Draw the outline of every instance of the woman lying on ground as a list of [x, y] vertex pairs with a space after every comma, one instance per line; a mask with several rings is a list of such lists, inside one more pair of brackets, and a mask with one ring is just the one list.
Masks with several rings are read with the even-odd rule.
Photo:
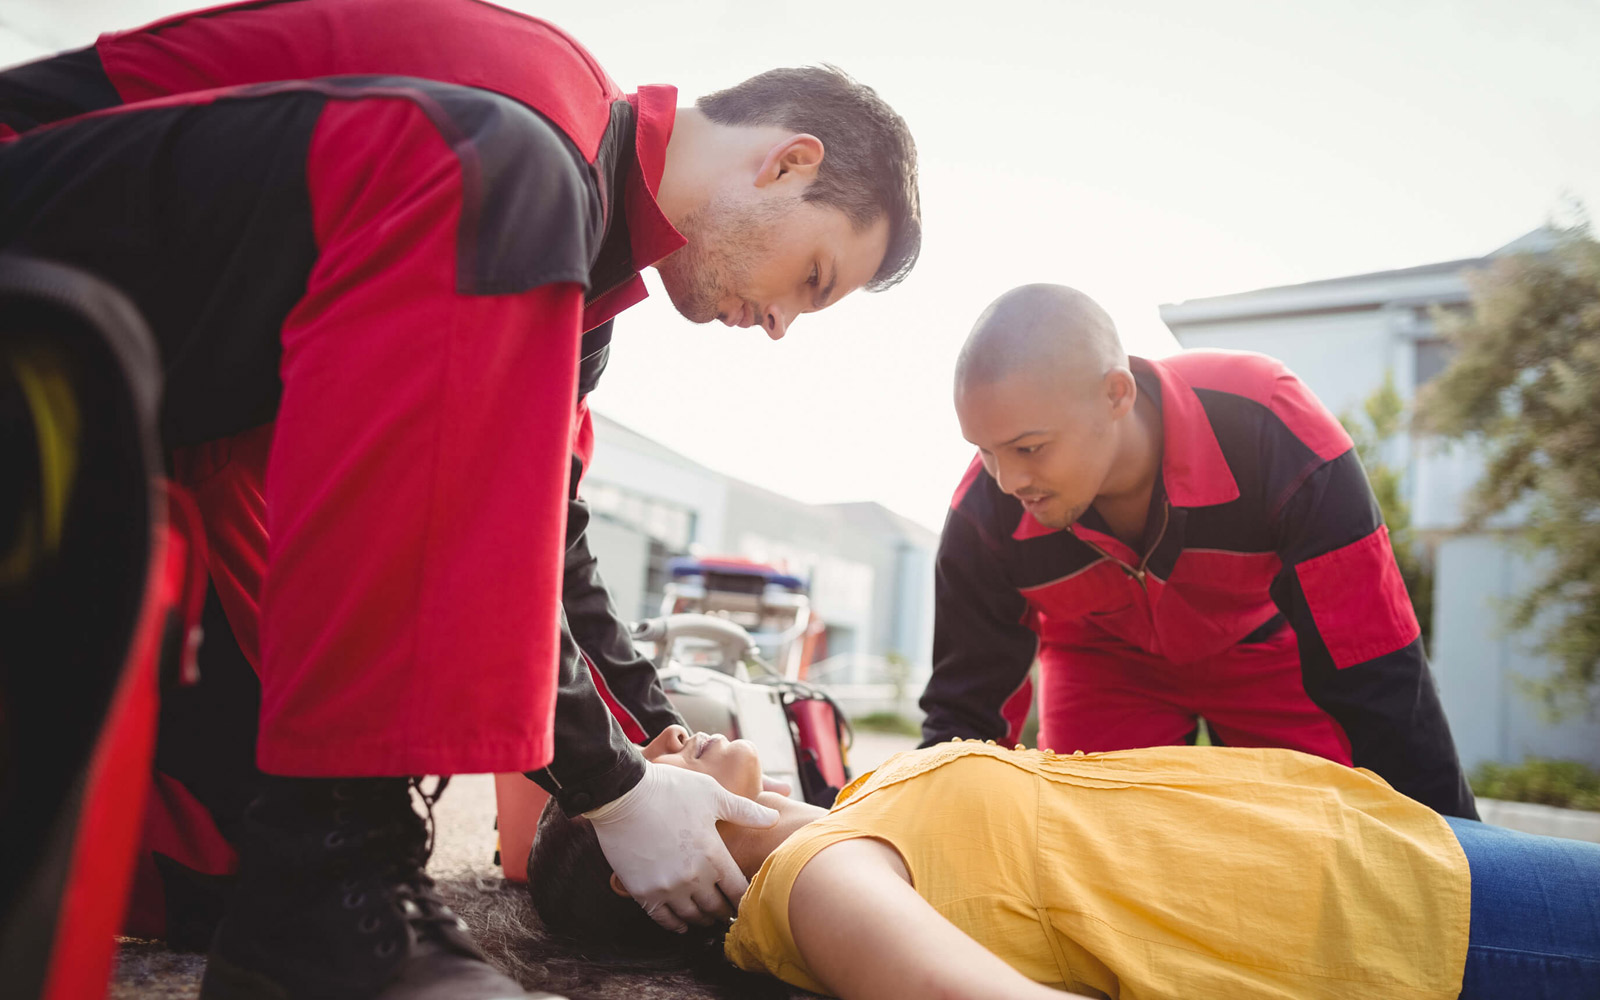
[[[1600, 845], [1533, 836], [1439, 815], [1392, 790], [1373, 774], [1284, 749], [1170, 747], [1072, 756], [959, 741], [898, 755], [844, 789], [831, 812], [764, 792], [754, 746], [672, 727], [649, 745], [646, 757], [710, 774], [728, 789], [781, 810], [772, 829], [725, 827], [723, 839], [752, 882], [723, 946], [733, 964], [843, 998], [1044, 997], [1063, 989], [1090, 995], [1181, 1000], [1511, 997], [1572, 1000], [1600, 998]], [[548, 927], [569, 928], [598, 947], [650, 950], [672, 939], [627, 899], [586, 823], [549, 810], [541, 823], [529, 869], [535, 907]]]

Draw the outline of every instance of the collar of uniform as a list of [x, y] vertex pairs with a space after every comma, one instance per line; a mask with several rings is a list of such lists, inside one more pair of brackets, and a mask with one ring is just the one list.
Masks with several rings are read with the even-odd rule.
[[638, 169], [628, 178], [625, 205], [635, 266], [642, 268], [652, 264], [685, 245], [688, 241], [667, 219], [656, 200], [665, 167], [667, 147], [675, 120], [677, 89], [670, 86], [644, 86], [627, 98], [636, 111], [636, 152]]
[[[636, 162], [625, 183], [624, 208], [628, 225], [632, 265], [640, 269], [653, 264], [686, 244], [687, 240], [668, 220], [656, 200], [665, 166], [666, 151], [675, 119], [677, 90], [673, 86], [649, 85], [626, 97], [636, 114], [635, 146]], [[592, 329], [646, 298], [648, 293], [642, 277], [635, 275], [585, 307], [583, 323], [586, 330]]]
[[1148, 372], [1159, 380], [1163, 446], [1162, 473], [1165, 489], [1172, 504], [1182, 507], [1204, 507], [1229, 502], [1241, 496], [1238, 485], [1227, 463], [1203, 406], [1194, 389], [1171, 368], [1158, 361], [1129, 357], [1130, 366], [1135, 373]]

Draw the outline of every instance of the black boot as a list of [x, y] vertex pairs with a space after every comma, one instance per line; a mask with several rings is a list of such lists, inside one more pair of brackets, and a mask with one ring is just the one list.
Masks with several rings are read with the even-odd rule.
[[268, 777], [246, 816], [240, 852], [240, 880], [209, 953], [201, 1000], [519, 1000], [528, 996], [516, 983], [493, 968], [468, 935], [466, 925], [442, 902], [423, 870], [430, 849], [426, 826], [411, 805], [408, 779], [292, 779]]

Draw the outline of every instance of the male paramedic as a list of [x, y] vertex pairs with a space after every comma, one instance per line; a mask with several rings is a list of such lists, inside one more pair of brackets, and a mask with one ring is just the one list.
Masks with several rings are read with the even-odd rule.
[[[225, 621], [262, 678], [258, 762], [269, 776], [239, 830], [241, 882], [211, 948], [204, 997], [494, 997], [522, 995], [486, 963], [423, 875], [426, 830], [410, 805], [407, 775], [524, 770], [593, 822], [623, 883], [668, 927], [728, 916], [745, 883], [720, 847], [715, 821], [763, 825], [771, 815], [645, 763], [612, 721], [560, 621], [567, 502], [580, 382], [599, 367], [582, 335], [643, 296], [637, 269], [655, 265], [677, 309], [690, 320], [761, 326], [776, 340], [799, 314], [826, 307], [858, 287], [888, 288], [913, 266], [920, 243], [914, 148], [903, 122], [869, 89], [830, 69], [777, 70], [677, 109], [671, 87], [623, 95], [580, 46], [546, 23], [464, 0], [300, 0], [234, 7], [164, 23], [98, 52], [103, 80], [83, 53], [17, 70], [5, 107], [58, 108], [100, 88], [67, 113], [144, 97], [143, 102], [33, 129], [0, 145], [0, 248], [71, 262], [114, 282], [140, 306], [158, 339], [167, 373], [161, 426], [179, 474], [200, 496]], [[443, 75], [487, 89], [378, 74], [197, 91], [273, 57], [288, 74], [330, 71], [347, 47], [376, 53], [363, 72]]]
[[[52, 121], [119, 104], [222, 86], [338, 75], [383, 74], [414, 76], [491, 89], [551, 115], [550, 82], [540, 60], [552, 44], [562, 51], [571, 40], [542, 21], [473, 0], [347, 0], [339, 4], [301, 0], [258, 0], [174, 16], [141, 28], [104, 34], [95, 45], [0, 73], [0, 138]], [[667, 699], [648, 660], [637, 653], [600, 577], [585, 534], [590, 514], [577, 491], [594, 442], [587, 398], [608, 361], [613, 315], [646, 294], [623, 258], [605, 261], [604, 288], [591, 291], [585, 309], [568, 511], [563, 598], [563, 640], [574, 640], [579, 655], [628, 738], [641, 744], [681, 718]], [[164, 718], [182, 720], [182, 733], [165, 726], [163, 756], [227, 831], [242, 809], [239, 773], [253, 771], [256, 650], [239, 649], [225, 608], [249, 601], [226, 558], [217, 561], [218, 579], [208, 604], [201, 690], [181, 692], [162, 707]], [[259, 510], [260, 478], [272, 426], [265, 424], [252, 435], [228, 441], [226, 467], [216, 470], [215, 447], [184, 454], [184, 471], [205, 478], [200, 502], [251, 503]], [[601, 72], [587, 53], [557, 63], [584, 75]], [[768, 329], [794, 318], [777, 310], [753, 319]], [[205, 745], [205, 755], [183, 752], [182, 742]], [[739, 319], [729, 310], [718, 313], [726, 323]], [[773, 108], [746, 108], [742, 111], [771, 114]]]
[[1062, 751], [1103, 751], [1183, 742], [1201, 716], [1225, 745], [1286, 747], [1373, 770], [1402, 792], [1444, 814], [1475, 819], [1475, 810], [1376, 502], [1348, 435], [1308, 389], [1278, 361], [1257, 354], [1191, 350], [1157, 362], [1126, 356], [1108, 314], [1081, 292], [1055, 285], [1026, 285], [1004, 294], [981, 315], [958, 356], [953, 393], [962, 433], [979, 451], [954, 495], [937, 556], [934, 670], [922, 699], [926, 745], [957, 737], [1014, 740], [1028, 709], [1030, 667], [1039, 660], [1039, 744]]
[[[301, 1], [235, 4], [169, 18], [142, 28], [105, 34], [95, 45], [0, 73], [0, 137], [118, 104], [219, 87], [286, 79], [365, 74], [405, 75], [484, 87], [576, 127], [579, 110], [560, 104], [574, 84], [579, 94], [599, 69], [568, 37], [542, 21], [472, 0], [348, 0], [338, 3]], [[260, 653], [255, 623], [266, 544], [263, 475], [275, 428], [269, 420], [239, 434], [179, 449], [173, 456], [176, 473], [219, 529], [210, 534], [212, 585], [206, 599], [198, 684], [168, 692], [162, 702], [154, 788], [127, 926], [130, 934], [163, 938], [178, 948], [205, 949], [230, 890], [242, 817], [260, 782], [256, 761]], [[638, 654], [610, 599], [586, 540], [589, 511], [577, 492], [594, 443], [587, 398], [607, 364], [614, 314], [645, 295], [630, 255], [641, 265], [669, 250], [682, 235], [655, 224], [647, 206], [636, 243], [628, 244], [626, 213], [612, 224], [609, 255], [598, 263], [585, 301], [566, 521], [565, 567], [562, 581], [561, 654], [585, 662], [562, 672], [556, 730], [579, 732], [539, 781], [569, 788], [564, 804], [593, 793], [578, 776], [609, 771], [623, 751], [593, 738], [603, 731], [641, 744], [680, 719], [657, 682], [652, 664]], [[645, 88], [644, 115], [659, 117], [661, 88]], [[603, 195], [634, 198], [619, 173]], [[732, 111], [772, 114], [775, 108], [746, 106]], [[599, 713], [608, 706], [618, 722], [614, 730]], [[762, 325], [792, 318], [774, 311]], [[648, 122], [640, 131], [653, 136], [663, 130]], [[584, 126], [592, 133], [603, 123], [591, 118]]]

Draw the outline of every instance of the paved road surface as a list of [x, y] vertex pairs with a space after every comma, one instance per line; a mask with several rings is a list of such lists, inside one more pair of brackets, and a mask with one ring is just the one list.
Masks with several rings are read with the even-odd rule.
[[[435, 849], [428, 871], [440, 880], [481, 879], [486, 887], [498, 882], [499, 870], [493, 865], [495, 800], [492, 775], [470, 775], [454, 777], [435, 810], [436, 832]], [[119, 964], [109, 996], [115, 1000], [191, 1000], [196, 997], [204, 960], [199, 956], [172, 953], [160, 944], [127, 941], [121, 948]], [[849, 755], [853, 775], [874, 768], [892, 754], [915, 746], [915, 738], [873, 733], [859, 733]]]

